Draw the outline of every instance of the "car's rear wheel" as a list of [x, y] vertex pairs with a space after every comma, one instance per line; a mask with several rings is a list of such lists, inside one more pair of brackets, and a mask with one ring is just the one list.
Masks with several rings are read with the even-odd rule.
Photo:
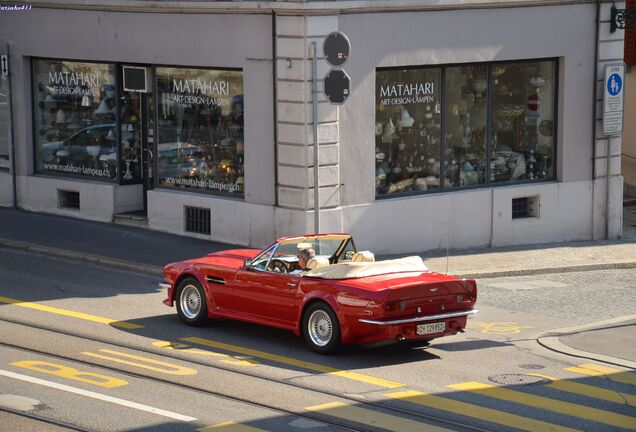
[[200, 326], [206, 324], [208, 320], [207, 311], [207, 304], [204, 290], [196, 279], [192, 278], [186, 278], [178, 285], [176, 300], [177, 310], [179, 317], [185, 324], [193, 326]]
[[317, 302], [310, 305], [305, 312], [303, 316], [303, 334], [306, 342], [313, 351], [323, 354], [328, 354], [337, 352], [341, 346], [341, 336], [339, 320], [333, 310], [326, 304], [322, 302]]

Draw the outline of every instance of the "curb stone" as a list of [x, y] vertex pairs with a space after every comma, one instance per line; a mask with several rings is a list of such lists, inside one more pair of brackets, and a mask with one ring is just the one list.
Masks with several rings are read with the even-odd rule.
[[64, 249], [44, 246], [4, 239], [0, 239], [0, 248], [36, 253], [37, 254], [73, 260], [114, 269], [123, 270], [147, 274], [154, 276], [162, 276], [162, 268], [158, 266], [129, 262], [112, 258]]
[[[86, 262], [93, 264], [115, 269], [138, 272], [155, 276], [162, 276], [162, 267], [147, 264], [135, 263], [108, 257], [64, 249], [45, 246], [24, 242], [0, 238], [0, 248], [16, 250]], [[583, 271], [591, 271], [636, 268], [636, 261], [629, 261], [594, 264], [586, 264], [525, 269], [491, 271], [458, 273], [449, 273], [457, 277], [483, 279], [502, 277], [508, 277]]]
[[559, 341], [559, 337], [602, 329], [602, 328], [636, 321], [636, 315], [629, 315], [599, 322], [564, 328], [550, 331], [540, 336], [536, 339], [538, 344], [547, 349], [567, 355], [575, 357], [583, 358], [626, 368], [631, 369], [636, 369], [636, 362], [628, 360], [580, 350], [570, 347]]

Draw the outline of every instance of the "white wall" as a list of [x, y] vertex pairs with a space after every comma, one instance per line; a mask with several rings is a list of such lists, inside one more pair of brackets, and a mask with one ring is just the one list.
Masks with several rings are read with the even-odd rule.
[[9, 207], [13, 205], [13, 182], [12, 175], [8, 172], [4, 172], [0, 171], [0, 206], [5, 207]]

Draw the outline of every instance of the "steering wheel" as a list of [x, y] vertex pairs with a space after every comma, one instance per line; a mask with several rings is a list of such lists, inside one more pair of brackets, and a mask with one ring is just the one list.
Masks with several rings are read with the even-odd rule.
[[289, 267], [288, 265], [285, 261], [278, 259], [273, 258], [270, 264], [271, 270], [271, 271], [279, 273], [288, 273], [289, 271]]

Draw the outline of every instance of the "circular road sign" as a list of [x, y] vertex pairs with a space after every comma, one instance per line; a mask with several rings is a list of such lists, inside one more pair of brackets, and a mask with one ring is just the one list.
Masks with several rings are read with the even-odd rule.
[[350, 53], [350, 44], [348, 38], [344, 33], [338, 32], [332, 32], [326, 37], [323, 47], [324, 54], [328, 63], [333, 66], [341, 66], [346, 63], [347, 60]]
[[324, 78], [324, 92], [329, 101], [333, 104], [343, 104], [345, 100], [349, 97], [350, 91], [350, 78], [344, 70], [340, 69], [331, 69]]

